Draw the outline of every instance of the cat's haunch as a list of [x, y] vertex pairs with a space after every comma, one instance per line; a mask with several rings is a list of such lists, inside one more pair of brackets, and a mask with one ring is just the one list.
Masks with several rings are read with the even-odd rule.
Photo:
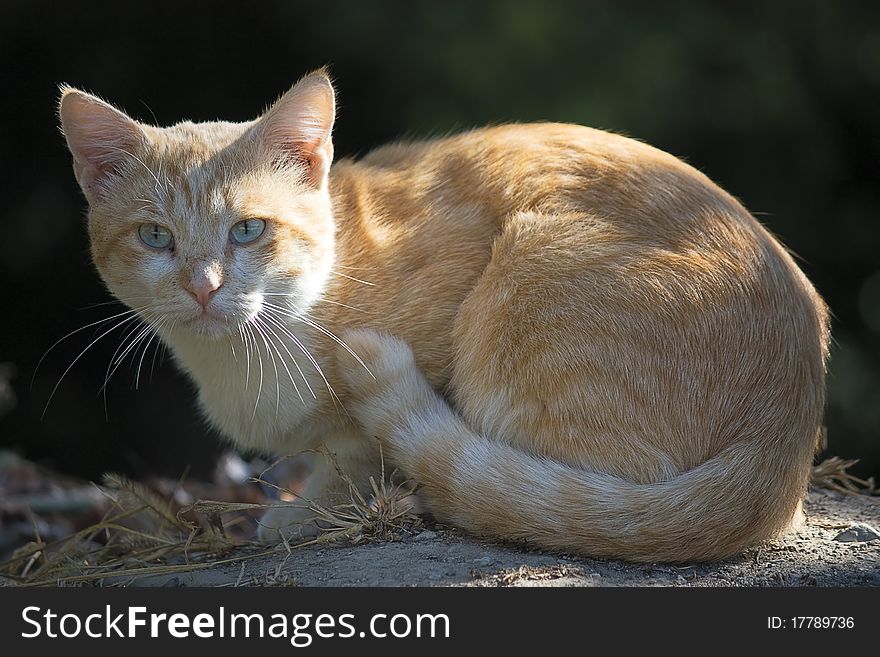
[[[786, 251], [737, 201], [683, 161], [636, 141], [580, 126], [547, 123], [491, 127], [437, 140], [386, 145], [357, 160], [333, 161], [334, 89], [323, 70], [305, 77], [256, 120], [243, 123], [182, 123], [166, 128], [141, 124], [93, 95], [65, 87], [59, 111], [79, 182], [88, 201], [92, 258], [105, 283], [171, 350], [178, 366], [196, 382], [202, 413], [227, 439], [244, 448], [289, 454], [324, 445], [336, 462], [319, 462], [302, 496], [325, 505], [348, 499], [347, 483], [337, 477], [336, 464], [366, 493], [379, 468], [378, 437], [388, 459], [419, 483], [426, 504], [436, 517], [478, 534], [591, 555], [653, 562], [724, 558], [785, 530], [796, 515], [805, 490], [822, 418], [829, 332], [826, 306]], [[262, 536], [273, 541], [311, 515], [307, 508], [276, 510], [264, 518]]]

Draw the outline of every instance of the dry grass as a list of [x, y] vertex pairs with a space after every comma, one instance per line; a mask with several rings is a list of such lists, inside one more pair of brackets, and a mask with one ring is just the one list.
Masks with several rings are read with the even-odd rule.
[[[57, 541], [43, 542], [35, 522], [33, 541], [17, 550], [11, 558], [0, 564], [0, 572], [10, 583], [25, 586], [125, 585], [142, 576], [185, 573], [206, 568], [241, 564], [239, 577], [229, 585], [239, 585], [243, 581], [246, 561], [273, 555], [278, 557], [277, 568], [268, 578], [279, 581], [283, 578], [283, 565], [295, 549], [309, 545], [337, 542], [389, 541], [420, 530], [421, 519], [412, 512], [411, 496], [415, 490], [411, 482], [394, 483], [395, 471], [386, 478], [383, 465], [378, 477], [371, 478], [372, 498], [368, 499], [355, 487], [347, 474], [339, 468], [331, 454], [325, 452], [323, 457], [332, 459], [339, 475], [348, 484], [349, 500], [344, 504], [327, 506], [303, 499], [290, 490], [265, 479], [268, 469], [252, 480], [273, 489], [294, 501], [263, 504], [201, 500], [181, 508], [175, 508], [170, 498], [164, 499], [145, 486], [116, 475], [108, 475], [100, 489], [110, 502], [110, 507], [100, 522]], [[312, 511], [311, 519], [320, 529], [317, 538], [296, 544], [282, 538], [277, 546], [268, 548], [248, 540], [230, 538], [225, 529], [245, 519], [246, 514], [274, 507], [300, 507], [304, 505]], [[832, 457], [815, 466], [812, 472], [812, 485], [852, 495], [876, 495], [880, 492], [873, 479], [861, 480], [846, 471], [857, 461]]]
[[[350, 502], [333, 507], [323, 506], [307, 500], [295, 503], [244, 503], [202, 500], [175, 510], [170, 500], [163, 499], [145, 486], [116, 475], [108, 475], [100, 489], [111, 502], [110, 508], [100, 522], [58, 541], [43, 543], [35, 524], [34, 540], [16, 551], [11, 558], [0, 564], [0, 573], [12, 583], [23, 586], [126, 585], [138, 577], [182, 573], [240, 563], [241, 571], [236, 583], [242, 583], [245, 561], [272, 555], [280, 557], [276, 577], [293, 550], [304, 546], [345, 540], [351, 542], [392, 540], [417, 528], [422, 520], [412, 512], [406, 498], [414, 492], [408, 481], [398, 484], [386, 482], [384, 464], [378, 479], [370, 478], [373, 496], [369, 501], [353, 486], [349, 477], [337, 467], [339, 474], [350, 488]], [[293, 545], [286, 539], [270, 549], [248, 540], [232, 540], [224, 529], [244, 518], [244, 513], [276, 507], [300, 506], [307, 505], [320, 529], [317, 538]], [[297, 498], [293, 492], [266, 481], [264, 472], [255, 481]]]
[[[264, 478], [268, 471], [281, 461], [276, 461], [252, 481], [277, 491], [281, 497], [299, 500], [288, 504], [280, 503], [269, 505], [233, 504], [211, 501], [199, 501], [187, 508], [214, 517], [227, 512], [273, 507], [306, 508], [313, 514], [304, 520], [304, 524], [315, 524], [320, 532], [316, 539], [303, 543], [297, 543], [296, 547], [345, 540], [355, 543], [363, 541], [386, 541], [395, 540], [405, 533], [415, 533], [421, 525], [421, 518], [413, 512], [411, 497], [415, 491], [415, 485], [409, 480], [395, 483], [397, 471], [393, 471], [386, 477], [384, 459], [380, 446], [381, 467], [378, 477], [369, 477], [373, 496], [369, 500], [358, 490], [347, 473], [340, 467], [333, 454], [327, 451], [317, 451], [318, 455], [331, 461], [338, 475], [347, 486], [349, 493], [349, 501], [329, 507], [307, 499], [286, 488], [278, 485]], [[280, 545], [290, 548], [289, 542], [280, 536]]]
[[880, 495], [880, 490], [877, 486], [873, 477], [863, 480], [846, 471], [859, 461], [856, 459], [848, 460], [837, 457], [832, 457], [813, 467], [811, 475], [811, 483], [815, 486], [851, 495]]

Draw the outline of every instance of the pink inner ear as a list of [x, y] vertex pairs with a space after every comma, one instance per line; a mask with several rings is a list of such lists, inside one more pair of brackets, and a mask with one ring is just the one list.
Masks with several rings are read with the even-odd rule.
[[287, 165], [298, 165], [309, 166], [312, 152], [315, 150], [316, 144], [297, 141], [283, 134], [275, 136], [265, 135], [264, 142], [277, 161], [282, 164]]
[[132, 157], [144, 144], [146, 137], [136, 122], [99, 99], [79, 91], [69, 91], [63, 96], [60, 111], [62, 125], [69, 148], [74, 158], [75, 171], [80, 184], [87, 193], [94, 186], [100, 187], [111, 173], [117, 170], [120, 164]]

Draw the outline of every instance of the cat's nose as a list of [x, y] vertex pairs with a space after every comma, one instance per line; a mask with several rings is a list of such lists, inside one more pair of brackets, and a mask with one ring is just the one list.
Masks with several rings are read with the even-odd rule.
[[188, 284], [184, 286], [185, 288], [203, 309], [206, 309], [211, 299], [222, 286], [223, 282], [221, 277], [210, 272], [200, 272], [192, 277]]

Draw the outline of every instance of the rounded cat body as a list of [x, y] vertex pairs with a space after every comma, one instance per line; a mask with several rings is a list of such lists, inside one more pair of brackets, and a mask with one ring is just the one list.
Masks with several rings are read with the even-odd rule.
[[[89, 227], [95, 264], [111, 292], [156, 330], [197, 385], [203, 412], [228, 438], [245, 447], [287, 454], [323, 444], [358, 487], [378, 473], [378, 437], [388, 458], [420, 483], [425, 503], [436, 516], [479, 534], [594, 555], [647, 561], [724, 558], [789, 526], [804, 494], [822, 417], [828, 333], [826, 306], [780, 244], [732, 198], [700, 173], [669, 155], [629, 139], [579, 126], [552, 124], [499, 126], [438, 140], [382, 147], [359, 160], [331, 164], [334, 93], [324, 73], [305, 77], [256, 122], [184, 124], [164, 129], [139, 124], [91, 95], [65, 89], [60, 111], [77, 175], [91, 206]], [[346, 494], [332, 464], [319, 464], [303, 496], [327, 504]], [[308, 511], [276, 510], [263, 518], [267, 541], [304, 519]]]

